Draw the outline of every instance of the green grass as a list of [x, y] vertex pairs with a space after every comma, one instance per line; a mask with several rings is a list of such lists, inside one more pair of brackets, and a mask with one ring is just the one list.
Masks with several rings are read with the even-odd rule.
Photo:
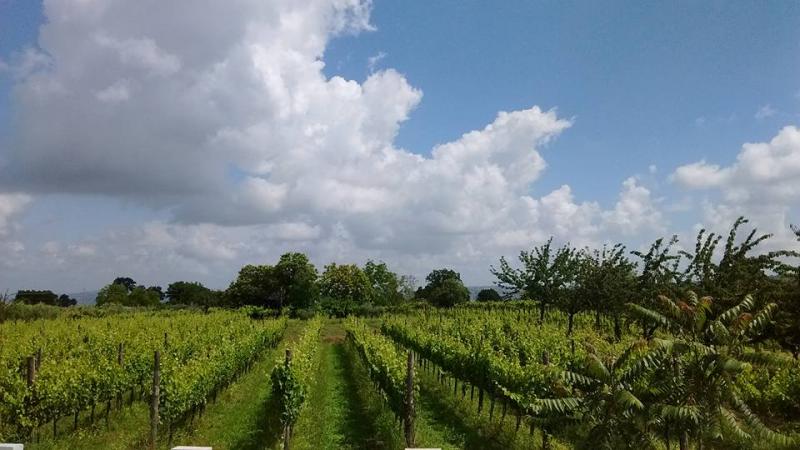
[[123, 450], [135, 448], [143, 448], [149, 426], [149, 413], [148, 406], [143, 402], [137, 401], [130, 406], [126, 405], [122, 410], [111, 412], [108, 428], [100, 413], [94, 424], [89, 423], [88, 413], [82, 413], [80, 426], [76, 431], [72, 432], [72, 418], [63, 418], [58, 422], [59, 432], [57, 438], [53, 440], [51, 428], [47, 426], [40, 428], [36, 438], [39, 442], [25, 444], [25, 449], [44, 450], [80, 449], [93, 450]]
[[310, 393], [300, 418], [295, 426], [292, 444], [292, 449], [381, 449], [398, 448], [398, 436], [393, 431], [393, 416], [381, 403], [363, 368], [356, 365], [353, 357], [343, 342], [344, 334], [338, 323], [330, 323], [323, 330], [319, 367], [315, 385]]
[[278, 355], [298, 337], [303, 326], [298, 322], [291, 322], [278, 349], [266, 352], [247, 373], [217, 397], [217, 401], [209, 405], [203, 415], [193, 423], [176, 432], [172, 442], [175, 445], [211, 446], [216, 450], [254, 450], [277, 448], [281, 429], [278, 418], [273, 412], [275, 408], [271, 406], [271, 391], [270, 374]]
[[[300, 418], [295, 426], [292, 448], [301, 450], [322, 449], [396, 449], [405, 447], [404, 436], [400, 425], [370, 380], [366, 370], [356, 353], [352, 351], [344, 340], [344, 333], [338, 322], [331, 322], [323, 330], [321, 358], [315, 385], [310, 393]], [[423, 389], [417, 406], [416, 433], [416, 446], [449, 449], [474, 448], [504, 448], [502, 443], [514, 440], [510, 439], [503, 441], [489, 437], [490, 446], [486, 446], [486, 437], [464, 420], [461, 411], [451, 404], [451, 397], [433, 387]], [[525, 448], [518, 446], [509, 448]]]

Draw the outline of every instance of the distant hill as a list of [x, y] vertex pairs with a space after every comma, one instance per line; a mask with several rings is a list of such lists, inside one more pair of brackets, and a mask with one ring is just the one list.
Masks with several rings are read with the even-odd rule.
[[77, 300], [78, 305], [94, 305], [98, 291], [83, 291], [85, 292], [71, 293], [67, 294], [72, 298]]

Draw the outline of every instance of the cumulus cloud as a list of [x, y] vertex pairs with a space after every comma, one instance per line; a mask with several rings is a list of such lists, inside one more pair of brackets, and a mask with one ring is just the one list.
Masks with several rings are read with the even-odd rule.
[[720, 166], [702, 161], [678, 167], [672, 175], [672, 180], [684, 188], [695, 190], [704, 190], [708, 196], [703, 205], [704, 224], [715, 230], [725, 230], [739, 216], [744, 215], [763, 231], [774, 233], [776, 237], [772, 242], [775, 247], [797, 248], [797, 244], [789, 230], [789, 224], [800, 219], [798, 215], [800, 203], [800, 130], [793, 125], [782, 128], [769, 142], [751, 143], [744, 144], [734, 163], [728, 166]]
[[664, 221], [661, 213], [651, 196], [650, 190], [640, 184], [634, 176], [625, 180], [623, 184], [623, 190], [613, 210], [604, 213], [604, 219], [606, 223], [618, 229], [624, 234], [629, 236], [638, 233], [643, 229], [654, 231], [664, 230]]
[[678, 167], [671, 177], [684, 187], [694, 189], [719, 188], [728, 201], [745, 202], [771, 202], [783, 204], [800, 201], [800, 129], [794, 126], [787, 126], [778, 132], [776, 136], [768, 142], [744, 144], [734, 164], [724, 167], [702, 161]]
[[[4, 151], [0, 179], [6, 188], [45, 195], [52, 193], [109, 196], [161, 212], [170, 217], [68, 242], [54, 242], [35, 247], [51, 267], [62, 270], [79, 260], [84, 271], [102, 277], [139, 270], [144, 277], [231, 276], [240, 263], [275, 260], [280, 252], [294, 248], [311, 252], [319, 262], [381, 258], [396, 263], [399, 269], [418, 274], [436, 264], [465, 267], [484, 280], [487, 262], [552, 235], [586, 246], [613, 236], [657, 229], [662, 220], [650, 191], [634, 178], [624, 181], [617, 204], [605, 211], [597, 202], [577, 200], [568, 184], [537, 198], [531, 189], [547, 166], [543, 153], [549, 143], [574, 124], [572, 120], [540, 106], [498, 113], [491, 123], [423, 153], [397, 147], [395, 138], [424, 96], [396, 69], [375, 70], [381, 54], [370, 61], [370, 75], [362, 82], [324, 74], [324, 52], [330, 40], [342, 34], [372, 31], [368, 0], [196, 1], [46, 0], [38, 48], [26, 50], [7, 65], [14, 74], [14, 133]], [[19, 268], [40, 266], [33, 253], [21, 256]], [[18, 208], [5, 214], [0, 197], [0, 232]]]

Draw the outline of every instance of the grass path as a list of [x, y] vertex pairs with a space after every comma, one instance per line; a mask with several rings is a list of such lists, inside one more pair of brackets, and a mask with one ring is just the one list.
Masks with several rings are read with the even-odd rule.
[[270, 404], [270, 395], [271, 385], [269, 377], [278, 355], [283, 354], [283, 350], [297, 338], [304, 325], [298, 322], [291, 322], [277, 350], [268, 351], [249, 371], [222, 393], [218, 397], [216, 402], [209, 404], [204, 414], [190, 426], [174, 435], [173, 445], [211, 446], [216, 450], [261, 450], [275, 447], [280, 433], [280, 427]]
[[315, 385], [309, 394], [308, 401], [296, 425], [292, 443], [293, 449], [371, 449], [396, 448], [391, 430], [392, 415], [383, 408], [369, 383], [363, 370], [359, 371], [344, 343], [344, 331], [337, 322], [331, 322], [323, 328], [319, 367]]
[[[323, 330], [320, 363], [315, 385], [309, 395], [308, 402], [295, 428], [292, 448], [301, 450], [322, 449], [396, 449], [405, 447], [402, 431], [394, 415], [384, 403], [369, 378], [366, 370], [359, 358], [346, 344], [344, 331], [338, 322], [329, 322]], [[441, 408], [430, 408], [431, 402], [422, 397], [419, 403], [416, 424], [416, 443], [418, 447], [432, 447], [446, 449], [462, 449], [468, 440], [464, 427], [456, 427], [450, 422], [440, 419]]]
[[81, 414], [81, 425], [74, 433], [71, 426], [72, 418], [62, 418], [59, 422], [59, 428], [64, 432], [55, 439], [48, 433], [36, 443], [25, 443], [25, 449], [42, 450], [82, 449], [91, 450], [127, 450], [136, 447], [141, 448], [142, 439], [146, 439], [146, 434], [149, 429], [149, 413], [148, 406], [143, 402], [137, 401], [130, 406], [126, 406], [121, 410], [111, 412], [108, 428], [102, 419], [97, 420], [94, 424], [90, 424], [86, 414]]

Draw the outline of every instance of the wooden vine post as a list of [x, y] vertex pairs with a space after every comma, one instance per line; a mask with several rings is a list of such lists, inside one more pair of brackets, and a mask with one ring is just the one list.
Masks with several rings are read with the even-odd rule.
[[[549, 439], [548, 430], [547, 426], [543, 425], [541, 428], [542, 436], [542, 450], [548, 450], [551, 448]], [[544, 351], [542, 355], [542, 364], [545, 366], [549, 366], [550, 361], [549, 360], [549, 355], [547, 351]]]
[[[292, 429], [292, 424], [288, 423], [284, 426], [283, 433], [283, 450], [289, 450], [290, 446], [290, 441]], [[285, 365], [288, 370], [291, 365], [292, 357], [292, 350], [287, 347], [285, 354]]]
[[31, 356], [27, 358], [27, 366], [26, 379], [28, 388], [32, 388], [35, 382], [36, 376], [36, 366], [35, 357]]
[[[120, 367], [124, 367], [124, 344], [120, 343], [118, 347], [118, 353], [117, 362]], [[121, 391], [117, 395], [117, 406], [118, 410], [122, 408], [123, 395]]]
[[[29, 397], [26, 400], [26, 409], [30, 409], [33, 403], [33, 391], [36, 378], [36, 358], [33, 356], [28, 356], [27, 359], [26, 382], [27, 386], [31, 393]], [[32, 439], [35, 427], [31, 427], [30, 433]]]
[[157, 349], [154, 354], [153, 383], [150, 410], [150, 436], [149, 449], [155, 450], [158, 432], [159, 414], [160, 390], [160, 353]]
[[407, 371], [405, 391], [405, 406], [404, 429], [405, 438], [407, 447], [415, 447], [415, 418], [416, 414], [414, 396], [414, 356], [412, 352], [409, 352], [407, 362]]

